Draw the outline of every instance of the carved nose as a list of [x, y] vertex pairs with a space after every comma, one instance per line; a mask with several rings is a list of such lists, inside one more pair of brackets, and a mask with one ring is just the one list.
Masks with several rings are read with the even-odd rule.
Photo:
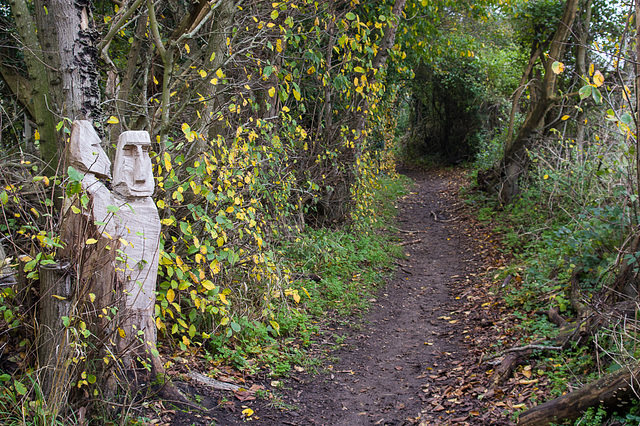
[[142, 147], [138, 145], [137, 147], [137, 151], [135, 159], [135, 170], [134, 175], [135, 183], [142, 184], [146, 182], [146, 178], [147, 174], [145, 168], [145, 162], [143, 156], [144, 154], [142, 150]]

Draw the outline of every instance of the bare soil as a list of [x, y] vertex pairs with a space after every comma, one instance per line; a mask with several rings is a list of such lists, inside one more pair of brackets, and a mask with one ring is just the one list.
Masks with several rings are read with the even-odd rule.
[[[467, 206], [458, 197], [459, 188], [464, 181], [464, 173], [458, 170], [434, 170], [428, 173], [406, 172], [416, 183], [410, 194], [399, 200], [398, 237], [404, 245], [406, 258], [398, 261], [398, 271], [372, 302], [370, 312], [347, 322], [326, 321], [324, 345], [334, 344], [325, 356], [319, 373], [310, 373], [300, 368], [290, 377], [280, 381], [281, 387], [265, 376], [249, 378], [243, 386], [262, 385], [271, 397], [246, 398], [246, 394], [238, 396], [230, 392], [206, 390], [200, 387], [185, 390], [202, 395], [201, 403], [213, 409], [208, 412], [170, 410], [164, 418], [171, 425], [232, 425], [248, 423], [256, 425], [504, 425], [513, 424], [513, 412], [532, 405], [530, 398], [542, 392], [517, 374], [501, 388], [490, 387], [491, 366], [482, 359], [498, 343], [509, 345], [518, 335], [510, 326], [502, 324], [509, 313], [495, 293], [489, 274], [505, 262], [491, 232], [471, 219]], [[241, 412], [247, 407], [254, 411], [250, 418]]]

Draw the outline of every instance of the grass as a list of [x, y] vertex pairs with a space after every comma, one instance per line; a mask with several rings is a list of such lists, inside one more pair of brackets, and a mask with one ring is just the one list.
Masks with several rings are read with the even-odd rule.
[[[344, 318], [365, 313], [373, 297], [392, 271], [393, 261], [404, 253], [386, 230], [390, 228], [396, 214], [395, 201], [406, 192], [409, 182], [408, 178], [388, 177], [381, 180], [372, 205], [378, 220], [370, 223], [358, 223], [336, 229], [316, 229], [308, 227], [296, 237], [282, 243], [278, 248], [278, 257], [283, 260], [283, 267], [291, 271], [293, 277], [316, 275], [322, 278], [318, 282], [308, 279], [296, 279], [288, 283], [290, 295], [294, 292], [300, 297], [297, 302], [282, 303], [273, 313], [272, 320], [278, 324], [277, 330], [268, 323], [241, 318], [232, 319], [240, 325], [241, 331], [231, 337], [219, 336], [212, 338], [207, 347], [208, 356], [218, 363], [232, 364], [235, 368], [251, 373], [263, 369], [272, 377], [284, 376], [295, 366], [301, 366], [308, 370], [315, 370], [320, 363], [308, 354], [314, 340], [320, 337], [322, 323], [329, 321], [351, 323]], [[345, 337], [336, 335], [334, 339], [338, 345]], [[329, 334], [322, 339], [333, 339], [333, 335]]]

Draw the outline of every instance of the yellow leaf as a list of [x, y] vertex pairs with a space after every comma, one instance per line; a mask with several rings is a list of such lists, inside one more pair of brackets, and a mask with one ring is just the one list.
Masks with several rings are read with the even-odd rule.
[[254, 413], [254, 412], [251, 408], [247, 408], [243, 410], [242, 413], [245, 417], [251, 417]]
[[207, 290], [213, 290], [217, 287], [209, 280], [203, 280], [202, 282], [202, 286]]
[[165, 168], [166, 171], [170, 171], [172, 168], [171, 162], [171, 158], [169, 153], [165, 152], [163, 156]]
[[544, 180], [548, 179], [549, 177], [548, 173], [547, 175], [546, 173], [543, 177]]
[[276, 92], [276, 89], [273, 87], [271, 87], [268, 91], [268, 93], [270, 97], [274, 97]]
[[220, 295], [218, 295], [223, 304], [228, 305], [229, 305], [229, 304], [228, 300], [227, 300], [225, 295], [221, 293], [218, 294]]
[[210, 83], [213, 85], [217, 85], [218, 83], [218, 79], [216, 78], [214, 78], [210, 80]]
[[[198, 72], [201, 77], [204, 78], [207, 76], [207, 72], [203, 70], [199, 70]], [[202, 96], [201, 97], [202, 99]]]
[[158, 85], [159, 83], [156, 77], [154, 75], [153, 78], [154, 84]]
[[556, 61], [552, 63], [552, 70], [554, 74], [559, 74], [563, 72], [565, 68], [565, 66], [563, 63]]
[[86, 244], [89, 245], [91, 245], [97, 243], [97, 240], [93, 238], [90, 238], [86, 240]]
[[121, 338], [125, 338], [126, 336], [126, 335], [125, 331], [121, 328], [119, 326], [118, 331], [118, 332]]
[[117, 124], [119, 123], [119, 119], [117, 117], [113, 116], [111, 116], [107, 121], [108, 124]]
[[604, 77], [600, 71], [598, 69], [593, 76], [593, 80], [596, 87], [599, 87], [603, 85], [604, 81]]
[[570, 117], [569, 115], [565, 115], [561, 117], [561, 120], [564, 121], [568, 120]]
[[34, 135], [34, 137], [36, 141], [40, 140], [40, 135], [38, 130], [36, 128]]
[[223, 78], [225, 76], [222, 70], [220, 69], [219, 68], [216, 72], [216, 76], [219, 78]]
[[184, 44], [186, 45], [184, 46], [187, 53], [188, 55], [190, 52], [190, 48], [188, 44]]
[[175, 298], [175, 293], [173, 289], [168, 289], [166, 297], [167, 301], [171, 303]]
[[299, 294], [296, 290], [293, 294], [294, 301], [297, 303], [299, 303], [301, 299]]
[[296, 100], [300, 101], [301, 100], [301, 96], [299, 92], [297, 90], [293, 89], [293, 94]]
[[89, 293], [89, 298], [91, 303], [93, 303], [96, 299], [96, 295], [92, 293]]
[[58, 295], [53, 295], [51, 296], [59, 300], [66, 300], [66, 298]]
[[589, 71], [589, 75], [592, 76], [593, 76], [593, 75], [595, 71], [595, 66], [592, 62], [592, 64], [590, 64]]
[[228, 317], [224, 317], [220, 322], [221, 325], [224, 326], [228, 324], [229, 323], [229, 319]]

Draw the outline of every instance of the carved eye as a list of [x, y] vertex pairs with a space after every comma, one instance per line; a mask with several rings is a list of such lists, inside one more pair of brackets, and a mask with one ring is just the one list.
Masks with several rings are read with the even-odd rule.
[[144, 145], [142, 146], [142, 150], [144, 153], [148, 153], [150, 149], [150, 146], [148, 145]]
[[135, 146], [133, 145], [125, 145], [122, 150], [124, 155], [128, 156], [132, 156], [135, 155]]

